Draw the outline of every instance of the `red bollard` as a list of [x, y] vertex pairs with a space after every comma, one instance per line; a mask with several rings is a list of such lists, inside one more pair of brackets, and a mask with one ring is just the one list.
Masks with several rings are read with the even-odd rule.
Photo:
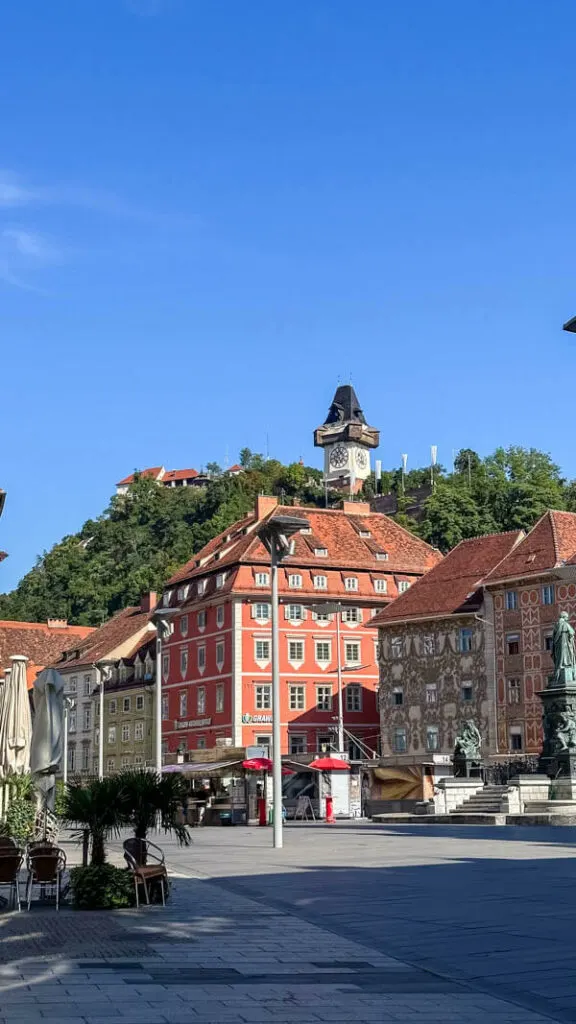
[[326, 796], [326, 823], [335, 823], [335, 819], [333, 809], [333, 796]]
[[259, 826], [266, 826], [267, 824], [266, 801], [265, 797], [259, 797], [258, 800], [258, 812]]

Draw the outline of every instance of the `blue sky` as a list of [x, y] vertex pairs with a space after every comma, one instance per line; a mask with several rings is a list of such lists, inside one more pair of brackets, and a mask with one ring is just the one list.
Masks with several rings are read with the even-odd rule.
[[568, 476], [576, 476], [571, 387], [576, 363], [575, 342], [559, 328], [576, 310], [574, 3], [570, 0], [360, 0], [242, 0], [22, 0], [3, 11], [2, 130], [0, 169], [0, 318], [3, 390], [0, 483], [8, 492], [0, 543], [11, 555], [1, 566], [0, 590], [12, 587], [43, 550], [104, 508], [116, 480], [138, 466], [162, 463], [171, 468], [235, 459], [244, 444], [282, 459], [322, 463], [311, 432], [322, 421], [337, 383], [352, 378], [369, 421], [382, 429], [379, 457], [389, 466], [407, 451], [411, 467], [426, 463], [431, 442], [447, 464], [453, 448], [470, 445], [485, 454], [499, 444], [518, 443], [550, 451]]

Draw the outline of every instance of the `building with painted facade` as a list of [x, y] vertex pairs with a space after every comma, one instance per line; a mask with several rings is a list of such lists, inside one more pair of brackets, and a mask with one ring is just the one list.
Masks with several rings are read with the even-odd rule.
[[[162, 660], [164, 749], [169, 755], [217, 746], [270, 745], [272, 728], [270, 585], [269, 555], [257, 536], [258, 527], [276, 514], [302, 517], [307, 522], [293, 540], [292, 551], [279, 569], [282, 752], [305, 755], [336, 748], [337, 687], [338, 655], [342, 668], [345, 735], [350, 755], [359, 757], [378, 747], [376, 635], [368, 626], [374, 613], [394, 599], [440, 560], [439, 553], [385, 516], [374, 513], [362, 502], [344, 502], [342, 510], [277, 506], [277, 498], [258, 497], [254, 511], [212, 540], [169, 581], [161, 601], [172, 631], [164, 642]], [[322, 612], [323, 603], [339, 601], [340, 648], [338, 652], [336, 614]]]
[[[140, 768], [154, 766], [155, 712], [154, 694], [156, 681], [155, 670], [155, 655], [156, 639], [155, 632], [149, 628], [124, 655], [106, 666], [104, 700], [104, 773], [108, 774], [128, 768]], [[95, 728], [94, 747], [96, 756], [99, 740], [99, 722]]]

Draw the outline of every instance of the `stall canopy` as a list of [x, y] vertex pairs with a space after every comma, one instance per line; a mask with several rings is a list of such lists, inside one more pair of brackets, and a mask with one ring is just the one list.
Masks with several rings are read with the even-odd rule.
[[163, 773], [180, 772], [185, 773], [196, 773], [209, 775], [211, 771], [218, 770], [234, 766], [242, 766], [241, 760], [228, 760], [230, 761], [208, 762], [190, 762], [164, 766]]
[[349, 771], [350, 767], [349, 763], [340, 759], [332, 757], [326, 757], [312, 760], [308, 767], [322, 771]]

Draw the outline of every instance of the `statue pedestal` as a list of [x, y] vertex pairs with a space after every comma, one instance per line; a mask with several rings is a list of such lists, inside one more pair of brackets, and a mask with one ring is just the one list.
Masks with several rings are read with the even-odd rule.
[[[540, 759], [540, 770], [553, 779], [561, 778], [576, 778], [576, 682], [555, 683], [536, 694], [542, 700], [543, 711], [543, 744]], [[563, 678], [568, 670], [561, 669], [560, 674]]]
[[481, 762], [456, 753], [453, 758], [453, 774], [454, 778], [471, 778], [478, 779], [481, 775]]

